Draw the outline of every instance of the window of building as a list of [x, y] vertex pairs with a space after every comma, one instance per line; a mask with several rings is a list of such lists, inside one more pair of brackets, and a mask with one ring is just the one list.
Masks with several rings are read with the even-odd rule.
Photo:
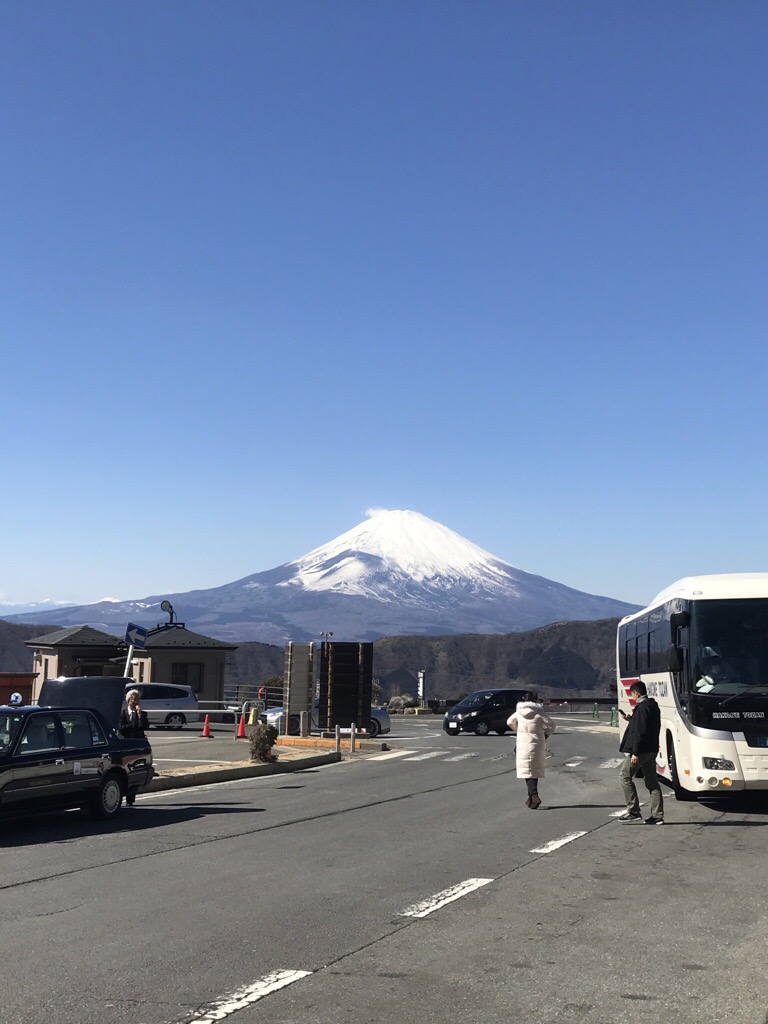
[[186, 685], [192, 687], [193, 691], [197, 693], [201, 691], [203, 687], [204, 673], [204, 665], [201, 663], [172, 663], [171, 668], [171, 682], [176, 685]]

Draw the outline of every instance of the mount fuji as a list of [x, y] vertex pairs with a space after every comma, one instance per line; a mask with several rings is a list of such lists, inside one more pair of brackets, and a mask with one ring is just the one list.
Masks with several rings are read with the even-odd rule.
[[[334, 639], [374, 640], [384, 636], [519, 632], [557, 621], [588, 620], [624, 616], [638, 607], [605, 597], [590, 595], [513, 567], [444, 526], [416, 512], [377, 510], [358, 526], [296, 560], [216, 588], [148, 597], [132, 601], [108, 601], [45, 612], [46, 625], [86, 624], [120, 634], [128, 621], [153, 626], [161, 619], [160, 602], [167, 598], [187, 628], [222, 639], [284, 644], [288, 640], [319, 639], [321, 631], [333, 630]], [[27, 614], [9, 617], [12, 622], [40, 621], [39, 616]]]

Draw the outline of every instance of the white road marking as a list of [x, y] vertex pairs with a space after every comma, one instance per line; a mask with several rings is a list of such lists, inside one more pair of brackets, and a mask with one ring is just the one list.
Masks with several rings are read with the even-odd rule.
[[228, 763], [219, 759], [203, 759], [197, 758], [193, 759], [171, 758], [159, 757], [155, 756], [152, 761], [155, 763], [160, 762], [187, 763], [198, 764], [196, 763], [224, 764]]
[[473, 757], [478, 756], [476, 752], [469, 752], [450, 757], [448, 758], [444, 758], [445, 762], [454, 762]]
[[367, 759], [370, 761], [379, 761], [410, 755], [415, 753], [415, 751], [409, 750], [395, 750], [397, 751], [392, 751], [382, 754], [373, 756]]
[[255, 983], [237, 991], [213, 1004], [208, 1010], [201, 1011], [190, 1018], [184, 1018], [188, 1024], [214, 1024], [224, 1019], [233, 1013], [250, 1005], [270, 994], [311, 974], [311, 971], [279, 970], [267, 975]]
[[420, 761], [436, 757], [443, 755], [446, 752], [438, 750], [425, 753], [419, 754], [415, 756], [405, 758], [405, 760], [410, 761]]
[[493, 881], [493, 878], [473, 878], [458, 884], [412, 906], [403, 911], [399, 916], [406, 916], [418, 918], [423, 918], [434, 911]]
[[[611, 818], [617, 818], [627, 813], [626, 808], [623, 808], [619, 810], [614, 812], [609, 815]], [[645, 806], [645, 802], [641, 802], [640, 807]]]
[[497, 761], [506, 758], [510, 756], [509, 754], [501, 754], [503, 755], [498, 755], [481, 759], [484, 762]]
[[550, 842], [539, 848], [532, 849], [528, 852], [534, 853], [547, 854], [587, 834], [588, 833], [584, 831], [575, 832], [556, 840]]
[[574, 756], [572, 760], [568, 762], [566, 762], [566, 766], [571, 767], [575, 767], [579, 765], [587, 758], [583, 756]]
[[613, 769], [618, 767], [623, 764], [625, 758], [621, 757], [607, 760], [599, 765], [599, 768], [604, 769]]

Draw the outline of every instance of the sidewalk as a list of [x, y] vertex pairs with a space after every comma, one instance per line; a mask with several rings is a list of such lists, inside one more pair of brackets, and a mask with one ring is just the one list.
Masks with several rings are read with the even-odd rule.
[[169, 790], [233, 780], [287, 773], [339, 762], [343, 757], [334, 750], [322, 751], [292, 747], [276, 746], [272, 750], [277, 756], [277, 761], [272, 763], [253, 762], [249, 759], [233, 761], [225, 759], [216, 764], [207, 763], [175, 768], [162, 768], [143, 792], [151, 792]]
[[[199, 763], [189, 763], [182, 767], [164, 767], [179, 759], [164, 757], [157, 751], [155, 755], [156, 776], [143, 792], [161, 791], [247, 778], [287, 773], [339, 762], [345, 757], [349, 757], [349, 737], [343, 738], [340, 753], [335, 752], [335, 741], [316, 737], [283, 737], [272, 749], [278, 760], [270, 763], [253, 762], [246, 756], [248, 747], [228, 741], [214, 746], [219, 761], [200, 758]], [[367, 753], [389, 749], [386, 743], [373, 740], [357, 739], [356, 752]], [[202, 752], [209, 753], [207, 745]]]

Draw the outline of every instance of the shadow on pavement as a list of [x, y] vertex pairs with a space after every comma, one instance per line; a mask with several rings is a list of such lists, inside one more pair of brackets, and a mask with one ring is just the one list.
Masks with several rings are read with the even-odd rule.
[[0, 826], [0, 848], [24, 847], [68, 841], [95, 836], [119, 835], [125, 833], [134, 833], [223, 815], [264, 813], [265, 808], [226, 805], [197, 804], [178, 806], [139, 806], [121, 811], [117, 818], [110, 822], [93, 822], [85, 812], [55, 812], [38, 816], [6, 821]]
[[564, 805], [551, 805], [544, 803], [537, 810], [558, 810], [581, 809], [596, 809], [617, 810], [620, 806], [620, 802], [616, 801], [610, 804], [575, 803]]

